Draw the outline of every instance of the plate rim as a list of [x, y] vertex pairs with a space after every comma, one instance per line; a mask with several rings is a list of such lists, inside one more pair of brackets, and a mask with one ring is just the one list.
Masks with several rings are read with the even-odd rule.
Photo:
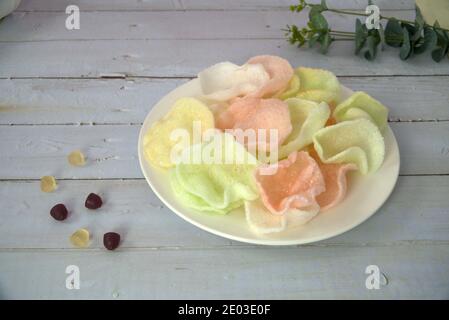
[[[173, 207], [158, 191], [149, 178], [144, 167], [144, 159], [142, 147], [142, 140], [145, 133], [144, 129], [156, 105], [160, 103], [164, 98], [174, 91], [182, 87], [190, 85], [195, 81], [198, 81], [198, 78], [194, 78], [168, 92], [156, 102], [146, 116], [139, 131], [138, 144], [137, 149], [140, 168], [148, 184], [153, 192], [163, 204], [178, 216], [184, 220], [205, 231], [224, 238], [246, 243], [270, 246], [287, 246], [308, 244], [324, 240], [335, 237], [351, 230], [358, 226], [373, 216], [386, 202], [390, 197], [397, 183], [399, 176], [401, 162], [399, 148], [395, 135], [389, 124], [387, 124], [386, 130], [389, 130], [393, 139], [394, 145], [398, 150], [398, 154], [397, 169], [395, 173], [395, 181], [391, 185], [384, 200], [380, 202], [372, 212], [372, 213], [337, 231], [333, 233], [326, 233], [325, 235], [312, 237], [302, 240], [263, 239], [253, 239], [234, 235], [220, 231], [196, 221], [193, 219], [183, 214]], [[352, 93], [355, 91], [343, 85], [341, 85], [342, 90], [347, 90]]]

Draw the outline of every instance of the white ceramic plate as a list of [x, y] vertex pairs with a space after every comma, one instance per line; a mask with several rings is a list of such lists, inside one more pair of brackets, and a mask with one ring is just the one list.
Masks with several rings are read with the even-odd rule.
[[[144, 158], [143, 147], [143, 136], [153, 123], [161, 118], [168, 112], [175, 101], [181, 97], [196, 96], [201, 93], [198, 79], [194, 79], [177, 88], [161, 99], [152, 109], [145, 119], [139, 135], [138, 148], [139, 162], [144, 175], [151, 188], [164, 204], [179, 216], [196, 226], [217, 235], [234, 240], [250, 243], [268, 245], [293, 245], [309, 243], [319, 241], [341, 234], [357, 226], [374, 214], [388, 198], [394, 187], [399, 174], [400, 160], [398, 146], [392, 130], [388, 127], [385, 134], [386, 156], [382, 167], [374, 174], [363, 176], [356, 173], [351, 174], [349, 178], [347, 195], [343, 202], [328, 211], [319, 214], [311, 221], [304, 226], [288, 228], [283, 232], [263, 235], [254, 232], [246, 222], [243, 207], [233, 211], [226, 215], [215, 215], [187, 208], [180, 203], [174, 195], [170, 187], [167, 172], [151, 167]], [[349, 88], [342, 87], [344, 99], [352, 93]]]

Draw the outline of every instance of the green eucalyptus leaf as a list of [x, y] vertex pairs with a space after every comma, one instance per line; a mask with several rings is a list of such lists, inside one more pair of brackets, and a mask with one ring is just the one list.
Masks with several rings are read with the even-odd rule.
[[430, 27], [425, 27], [424, 30], [424, 39], [421, 45], [417, 46], [415, 46], [414, 51], [415, 54], [420, 54], [424, 52], [429, 49], [431, 50], [436, 46], [437, 42], [437, 35], [434, 30]]
[[[362, 53], [365, 59], [370, 60], [374, 60], [377, 54], [379, 43], [382, 51], [387, 45], [400, 48], [399, 55], [402, 60], [406, 60], [415, 54], [420, 54], [427, 51], [431, 51], [432, 60], [439, 62], [446, 56], [449, 56], [449, 32], [441, 28], [436, 20], [433, 27], [426, 24], [420, 9], [416, 6], [416, 16], [414, 22], [407, 22], [393, 18], [389, 18], [385, 28], [381, 25], [379, 29], [368, 30], [366, 26], [360, 19], [356, 19], [354, 36], [355, 42], [355, 54]], [[331, 35], [329, 24], [322, 12], [329, 10], [327, 5], [326, 0], [322, 0], [317, 4], [310, 4], [303, 0], [299, 0], [297, 5], [293, 5], [289, 7], [292, 12], [302, 12], [306, 7], [309, 8], [309, 20], [307, 23], [307, 27], [300, 29], [294, 25], [290, 26], [287, 25], [287, 29], [282, 29], [285, 33], [287, 40], [292, 44], [296, 44], [300, 47], [306, 44], [310, 47], [314, 47], [318, 42], [320, 45], [320, 50], [323, 54], [327, 53], [331, 44], [335, 40]], [[368, 0], [369, 5], [373, 4], [373, 0]], [[343, 37], [343, 39], [349, 39], [352, 37]], [[338, 31], [334, 32], [338, 35]]]
[[422, 50], [423, 50], [422, 46], [424, 45], [425, 39], [422, 37], [419, 38], [419, 39], [413, 42], [411, 42], [412, 48], [413, 55], [414, 54], [419, 54], [423, 52]]
[[315, 14], [320, 13], [328, 9], [326, 8], [328, 7], [324, 7], [320, 4], [309, 4], [310, 9], [309, 14], [309, 19], [313, 19], [312, 18]]
[[[438, 49], [442, 48], [441, 49], [441, 54], [442, 56], [446, 55], [447, 52], [449, 48], [449, 42], [446, 38], [438, 37], [437, 44]], [[437, 50], [436, 48], [435, 52]], [[437, 56], [439, 55], [438, 53]], [[439, 52], [438, 50], [437, 52]]]
[[320, 37], [320, 35], [318, 34], [316, 34], [310, 38], [308, 42], [309, 48], [311, 48], [315, 46], [317, 42]]
[[379, 24], [379, 28], [380, 27], [377, 31], [378, 31], [379, 38], [380, 40], [381, 48], [382, 52], [385, 48], [386, 43], [385, 36], [385, 32], [382, 24]]
[[439, 62], [444, 58], [445, 54], [445, 48], [441, 47], [440, 48], [433, 50], [431, 55], [433, 60], [436, 62]]
[[449, 45], [449, 40], [446, 34], [443, 30], [434, 29], [437, 34], [437, 39], [438, 44], [442, 46]]
[[449, 37], [444, 30], [441, 29], [439, 24], [438, 21], [435, 21], [433, 29], [437, 36], [437, 41], [436, 48], [433, 49], [431, 55], [433, 60], [437, 62], [440, 62], [448, 52], [449, 48]]
[[[409, 34], [409, 35], [413, 35], [416, 31], [416, 29], [414, 25], [409, 23], [401, 23], [402, 29], [405, 28], [406, 28]], [[411, 37], [410, 38], [411, 40]]]
[[426, 27], [424, 31], [424, 34], [425, 42], [427, 42], [428, 48], [432, 49], [436, 46], [437, 42], [437, 35], [435, 31], [430, 27]]
[[323, 11], [326, 10], [328, 10], [328, 7], [326, 3], [326, 0], [321, 0], [321, 4], [320, 4], [323, 9]]
[[374, 60], [377, 54], [377, 46], [378, 42], [375, 37], [376, 36], [370, 35], [369, 35], [366, 40], [366, 45], [363, 51], [364, 58], [370, 61]]
[[322, 12], [320, 11], [318, 5], [311, 5], [310, 7], [308, 17], [309, 15], [309, 20], [311, 20], [313, 16], [317, 13], [318, 13]]
[[414, 31], [415, 32], [409, 32], [412, 36], [411, 35], [411, 40], [413, 43], [419, 41], [421, 38], [422, 40], [423, 30], [424, 29], [417, 29], [415, 26]]
[[412, 50], [410, 39], [409, 32], [405, 26], [403, 29], [403, 41], [402, 45], [400, 49], [400, 55], [399, 55], [401, 60], [405, 60], [409, 58], [411, 54]]
[[435, 21], [434, 26], [434, 30], [436, 33], [437, 34], [439, 43], [449, 43], [449, 37], [448, 33], [441, 29], [439, 24], [438, 21]]
[[420, 10], [416, 5], [415, 12], [416, 10], [415, 25], [415, 26], [417, 29], [422, 31], [424, 29], [425, 23], [424, 19]]
[[356, 21], [355, 32], [355, 54], [358, 54], [363, 47], [365, 43], [367, 35], [367, 33], [363, 27], [362, 22], [357, 17]]
[[409, 36], [410, 41], [413, 47], [415, 43], [415, 42], [419, 41], [422, 35], [422, 29], [420, 29], [420, 27], [415, 24], [406, 23], [402, 23], [402, 27], [407, 29]]
[[402, 43], [403, 37], [403, 31], [400, 23], [397, 19], [393, 18], [389, 19], [386, 25], [385, 32], [385, 39], [387, 44], [393, 47], [400, 47]]
[[319, 12], [316, 12], [311, 18], [311, 20], [310, 20], [313, 27], [312, 29], [323, 31], [328, 30], [328, 23], [324, 16]]
[[320, 50], [322, 54], [326, 54], [328, 51], [330, 45], [332, 41], [331, 37], [329, 33], [330, 32], [326, 32], [322, 37], [320, 42], [321, 46]]
[[434, 24], [434, 28], [440, 28], [440, 24], [439, 24], [438, 20], [435, 20]]

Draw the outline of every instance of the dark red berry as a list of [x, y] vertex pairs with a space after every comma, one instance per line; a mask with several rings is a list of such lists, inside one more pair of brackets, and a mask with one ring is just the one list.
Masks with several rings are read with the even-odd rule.
[[117, 233], [113, 232], [109, 232], [104, 234], [103, 241], [104, 246], [109, 250], [113, 250], [117, 248], [119, 246], [120, 240], [120, 235]]
[[55, 220], [61, 221], [66, 219], [68, 215], [68, 213], [67, 209], [65, 205], [60, 203], [56, 205], [51, 209], [50, 214]]
[[92, 193], [90, 193], [86, 199], [85, 203], [85, 207], [89, 209], [97, 209], [101, 207], [102, 205], [102, 201], [101, 197], [96, 194]]

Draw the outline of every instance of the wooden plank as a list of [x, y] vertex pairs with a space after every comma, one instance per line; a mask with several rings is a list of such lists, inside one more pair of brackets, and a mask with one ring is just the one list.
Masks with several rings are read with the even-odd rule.
[[[213, 1], [203, 0], [181, 0], [181, 1], [186, 9], [221, 9], [226, 10], [230, 8], [235, 9], [260, 9], [267, 10], [280, 7], [283, 8], [288, 8], [290, 5], [298, 3], [298, 1], [293, 0], [264, 0], [260, 1], [256, 0], [246, 1], [230, 0], [232, 1], [224, 0], [217, 0]], [[397, 0], [393, 1], [383, 0], [376, 0], [372, 2], [380, 7], [381, 10], [408, 9], [414, 9], [414, 4], [412, 0]], [[329, 8], [352, 9], [364, 9], [367, 5], [367, 1], [363, 0], [327, 0], [326, 2]], [[306, 2], [319, 4], [321, 0], [313, 0]]]
[[245, 62], [249, 57], [259, 54], [272, 54], [282, 56], [295, 66], [302, 65], [328, 69], [339, 75], [351, 76], [408, 75], [449, 75], [449, 61], [445, 60], [439, 64], [432, 61], [428, 55], [422, 55], [405, 62], [399, 59], [397, 50], [390, 48], [380, 54], [376, 62], [369, 62], [353, 55], [353, 43], [341, 42], [334, 43], [329, 55], [322, 55], [311, 49], [299, 49], [289, 44], [284, 40], [236, 39], [232, 40], [123, 40], [111, 41], [103, 40], [0, 43], [0, 55], [2, 59], [0, 66], [0, 78], [29, 77], [98, 77], [104, 74], [119, 73], [130, 76], [154, 76], [171, 77], [178, 76], [187, 77], [194, 76], [201, 70], [217, 62], [229, 60], [239, 64]]
[[449, 83], [449, 77], [438, 77], [430, 76], [428, 77], [347, 77], [340, 79], [341, 83], [355, 91], [365, 91], [386, 105], [390, 111], [389, 116], [391, 121], [430, 120], [449, 120], [449, 93], [447, 89], [447, 83]]
[[85, 123], [141, 123], [153, 105], [166, 94], [188, 80], [184, 79], [142, 79], [135, 79], [18, 79], [12, 80], [8, 79], [0, 80], [0, 109], [1, 115], [0, 124], [62, 124], [78, 122]]
[[[22, 1], [20, 5], [17, 9], [17, 11], [31, 12], [41, 12], [54, 11], [65, 12], [66, 7], [70, 5], [77, 5], [80, 9], [81, 12], [94, 11], [113, 11], [136, 10], [147, 10], [151, 11], [172, 10], [177, 10], [182, 9], [178, 0], [98, 0], [94, 1], [88, 0], [79, 0], [75, 1], [69, 0], [28, 0], [26, 1]], [[409, 5], [403, 4], [407, 7]]]
[[[306, 24], [308, 12], [294, 13], [287, 11], [188, 11], [140, 12], [86, 12], [81, 14], [81, 30], [68, 30], [64, 27], [67, 16], [64, 12], [55, 12], [13, 13], [4, 20], [0, 29], [0, 41], [13, 41], [11, 42], [50, 40], [80, 40], [111, 39], [115, 40], [124, 39], [128, 40], [155, 39], [266, 39], [284, 39], [284, 29], [287, 24]], [[326, 14], [330, 24], [334, 30], [354, 31], [355, 16]], [[409, 19], [414, 18], [414, 11], [392, 11], [388, 13], [398, 18]]]
[[[2, 201], [0, 232], [1, 236], [0, 249], [51, 248], [55, 249], [72, 248], [68, 238], [78, 228], [87, 228], [92, 234], [91, 248], [102, 248], [102, 236], [105, 232], [116, 231], [122, 234], [123, 240], [120, 248], [218, 248], [230, 246], [250, 246], [212, 235], [184, 221], [163, 205], [150, 189], [145, 180], [120, 180], [68, 181], [59, 181], [59, 190], [50, 194], [43, 194], [40, 190], [38, 181], [0, 181], [0, 194]], [[401, 176], [394, 192], [384, 206], [370, 219], [354, 229], [340, 236], [320, 242], [310, 246], [325, 246], [346, 245], [353, 246], [409, 244], [449, 242], [449, 200], [447, 196], [449, 189], [449, 176], [424, 177], [420, 176]], [[91, 192], [101, 194], [105, 205], [95, 213], [84, 208], [85, 197]], [[63, 222], [54, 221], [49, 214], [51, 207], [61, 202], [66, 204], [70, 212], [68, 219]]]
[[[94, 1], [88, 0], [78, 0], [75, 2], [71, 0], [28, 0], [22, 2], [18, 10], [21, 11], [64, 11], [67, 6], [71, 4], [77, 4], [82, 11], [100, 11], [104, 10], [108, 11], [131, 10], [230, 10], [262, 10], [285, 9], [296, 2], [291, 0], [248, 0], [244, 1], [236, 0], [216, 0], [212, 1], [204, 0], [173, 0], [169, 1], [163, 0], [153, 0], [149, 1], [135, 0], [98, 0]], [[397, 0], [393, 1], [385, 0], [378, 0], [373, 2], [383, 10], [400, 9], [414, 9], [414, 0]], [[360, 9], [365, 7], [367, 2], [364, 0], [327, 0], [328, 7], [339, 8]], [[314, 0], [309, 3], [319, 3], [319, 0]]]
[[[41, 192], [39, 182], [17, 182], [5, 181], [0, 183], [0, 192], [2, 200], [1, 221], [0, 227], [1, 233], [1, 248], [73, 248], [68, 239], [72, 233], [79, 228], [87, 228], [92, 236], [91, 248], [103, 248], [102, 237], [104, 233], [111, 231], [119, 232], [123, 238], [122, 246], [127, 248], [138, 247], [148, 247], [201, 246], [205, 247], [225, 245], [229, 245], [230, 241], [211, 235], [185, 222], [164, 206], [151, 190], [145, 180], [100, 180], [96, 181], [58, 181], [58, 190], [48, 194]], [[90, 191], [99, 194], [105, 202], [102, 208], [94, 212], [84, 207], [84, 202]], [[63, 222], [56, 221], [49, 215], [49, 211], [56, 203], [64, 203], [69, 211], [69, 217]]]
[[[303, 299], [321, 298], [334, 299], [397, 299], [426, 298], [443, 299], [449, 297], [449, 246], [416, 246], [391, 247], [327, 247], [271, 248], [233, 248], [222, 250], [133, 250], [111, 252], [86, 250], [62, 251], [25, 251], [0, 253], [0, 266], [1, 298], [8, 299], [146, 299]], [[367, 277], [365, 270], [368, 265], [377, 265], [382, 273], [380, 290], [367, 290], [365, 284]], [[80, 290], [67, 290], [65, 284], [67, 275], [65, 271], [68, 265], [77, 265], [80, 271]]]
[[[137, 142], [140, 125], [88, 125], [76, 126], [45, 125], [41, 126], [0, 126], [0, 150], [5, 151], [0, 154], [0, 179], [37, 179], [44, 175], [53, 175], [59, 178], [75, 179], [80, 178], [98, 179], [107, 178], [141, 178], [142, 174], [138, 165], [137, 150]], [[405, 123], [390, 123], [397, 138], [401, 154], [401, 174], [449, 174], [449, 122], [441, 122]], [[67, 161], [67, 156], [71, 151], [81, 149], [88, 158], [88, 164], [82, 168], [70, 166]]]
[[[98, 126], [94, 125], [70, 126], [48, 125], [50, 126], [4, 126], [0, 128], [0, 134], [3, 138], [0, 143], [1, 160], [5, 165], [0, 176], [4, 178], [32, 178], [38, 178], [44, 175], [53, 175], [59, 178], [91, 178], [95, 179], [110, 178], [142, 178], [137, 156], [137, 142], [140, 125], [114, 125]], [[87, 157], [88, 162], [85, 167], [73, 167], [67, 162], [67, 157], [70, 152], [78, 149], [83, 151]], [[36, 167], [40, 168], [38, 172], [33, 173]], [[32, 169], [26, 167], [33, 165]]]
[[401, 163], [400, 173], [404, 174], [449, 174], [449, 122], [431, 123], [403, 123], [396, 123], [391, 125], [397, 139], [400, 151]]
[[[77, 122], [86, 123], [140, 123], [154, 104], [167, 93], [189, 79], [154, 79], [136, 78], [134, 79], [7, 79], [0, 80], [0, 114], [0, 124], [64, 124]], [[381, 101], [390, 108], [390, 119], [394, 121], [449, 120], [449, 93], [446, 85], [449, 81], [449, 77], [437, 77], [344, 77], [339, 79], [343, 84], [355, 90], [365, 91]]]

